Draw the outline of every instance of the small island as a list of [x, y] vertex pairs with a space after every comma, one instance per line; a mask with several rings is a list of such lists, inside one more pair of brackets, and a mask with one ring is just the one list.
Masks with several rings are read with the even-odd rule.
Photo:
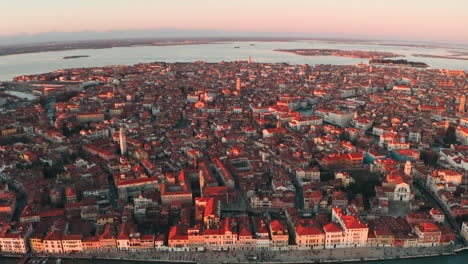
[[338, 56], [342, 57], [363, 58], [372, 58], [379, 57], [377, 58], [388, 57], [400, 57], [401, 55], [396, 54], [388, 52], [376, 51], [370, 51], [350, 50], [328, 49], [278, 49], [273, 51], [284, 52], [288, 52], [293, 53], [298, 55], [309, 56]]
[[415, 67], [422, 68], [426, 68], [429, 66], [425, 63], [421, 62], [416, 62], [410, 61], [403, 59], [395, 59], [397, 60], [389, 59], [382, 59], [378, 58], [380, 59], [373, 59], [369, 60], [369, 63], [372, 64], [377, 64], [395, 66]]
[[61, 59], [73, 59], [80, 58], [91, 57], [88, 55], [75, 55], [71, 56], [66, 56]]

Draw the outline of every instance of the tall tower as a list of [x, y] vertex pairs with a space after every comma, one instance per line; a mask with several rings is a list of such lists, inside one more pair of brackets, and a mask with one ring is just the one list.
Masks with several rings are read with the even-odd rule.
[[282, 126], [282, 124], [279, 118], [277, 121], [276, 127], [279, 128], [283, 127]]
[[373, 72], [373, 68], [372, 64], [370, 64], [369, 69], [369, 73], [372, 73]]
[[464, 95], [462, 95], [460, 99], [459, 111], [460, 113], [464, 113], [465, 112], [466, 96]]
[[237, 78], [236, 81], [236, 90], [240, 92], [241, 90], [241, 82], [240, 78]]
[[405, 175], [411, 175], [412, 169], [412, 165], [410, 161], [406, 161], [404, 168], [404, 171]]
[[126, 141], [125, 128], [121, 126], [119, 135], [120, 145], [121, 155], [125, 155], [127, 151], [127, 145]]

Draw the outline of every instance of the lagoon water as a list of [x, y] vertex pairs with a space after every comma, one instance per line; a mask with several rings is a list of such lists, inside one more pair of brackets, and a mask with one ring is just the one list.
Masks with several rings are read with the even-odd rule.
[[[327, 56], [303, 56], [290, 53], [273, 51], [277, 49], [318, 48], [353, 50], [386, 51], [397, 53], [405, 56], [407, 60], [426, 62], [431, 68], [462, 69], [468, 72], [468, 60], [414, 57], [413, 54], [449, 55], [451, 51], [468, 52], [468, 47], [459, 46], [448, 48], [425, 48], [402, 46], [386, 46], [369, 43], [359, 44], [306, 40], [308, 41], [274, 42], [222, 42], [215, 44], [160, 46], [139, 46], [99, 49], [87, 49], [23, 54], [4, 56], [0, 56], [0, 80], [5, 81], [9, 80], [18, 75], [43, 73], [66, 68], [93, 67], [111, 65], [130, 65], [138, 63], [161, 61], [168, 62], [186, 62], [201, 61], [212, 62], [246, 60], [251, 56], [255, 62], [283, 62], [291, 64], [332, 64], [343, 65], [356, 64], [362, 62], [367, 63], [367, 59]], [[71, 59], [63, 59], [64, 56], [89, 55], [90, 57]]]

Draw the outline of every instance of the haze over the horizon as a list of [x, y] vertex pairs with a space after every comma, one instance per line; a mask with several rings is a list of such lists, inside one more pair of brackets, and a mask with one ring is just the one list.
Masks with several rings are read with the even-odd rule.
[[[4, 11], [0, 17], [0, 44], [38, 41], [42, 39], [59, 40], [91, 39], [98, 36], [102, 30], [107, 38], [124, 37], [120, 33], [125, 32], [132, 37], [150, 37], [154, 29], [169, 28], [178, 29], [171, 35], [183, 37], [188, 35], [192, 37], [245, 35], [252, 36], [256, 34], [290, 36], [365, 38], [455, 43], [468, 43], [468, 20], [466, 16], [468, 9], [468, 0], [395, 0], [391, 1], [381, 0], [329, 0], [325, 1], [307, 0], [241, 0], [231, 1], [209, 0], [132, 0], [82, 0], [77, 2], [57, 0], [32, 0], [16, 1], [0, 0]], [[72, 32], [80, 32], [75, 37]], [[60, 35], [62, 39], [53, 39]], [[131, 31], [138, 32], [130, 35]]]

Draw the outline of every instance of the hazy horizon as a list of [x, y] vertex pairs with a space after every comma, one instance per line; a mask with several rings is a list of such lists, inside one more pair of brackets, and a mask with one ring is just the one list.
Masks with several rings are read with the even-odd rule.
[[439, 44], [468, 47], [468, 43], [447, 42], [439, 41], [430, 41], [407, 39], [385, 38], [379, 38], [364, 36], [359, 36], [348, 34], [339, 35], [327, 34], [293, 33], [281, 32], [261, 32], [210, 30], [193, 30], [169, 28], [163, 28], [161, 29], [133, 30], [120, 30], [98, 31], [85, 30], [74, 32], [50, 32], [9, 35], [5, 36], [0, 35], [0, 46], [31, 45], [49, 43], [64, 43], [69, 42], [115, 40], [138, 39], [188, 39], [202, 39], [206, 38], [221, 39], [240, 39], [259, 40], [266, 39], [289, 40], [287, 39], [296, 40], [300, 39], [309, 40], [330, 40], [334, 41], [338, 40], [342, 40], [385, 43], [404, 43]]
[[203, 0], [194, 1], [186, 0], [161, 1], [139, 0], [103, 0], [97, 1], [83, 0], [75, 4], [67, 1], [51, 0], [26, 0], [22, 1], [11, 1], [0, 18], [0, 45], [33, 43], [51, 41], [86, 40], [109, 38], [123, 38], [158, 37], [150, 34], [164, 32], [164, 37], [280, 37], [336, 38], [376, 40], [385, 40], [463, 44], [468, 44], [468, 20], [465, 15], [468, 5], [468, 1], [458, 0], [414, 0], [410, 1], [398, 0], [391, 1], [359, 0], [340, 1], [290, 0], [286, 2], [278, 0], [258, 0], [254, 1], [242, 0], [231, 1]]

